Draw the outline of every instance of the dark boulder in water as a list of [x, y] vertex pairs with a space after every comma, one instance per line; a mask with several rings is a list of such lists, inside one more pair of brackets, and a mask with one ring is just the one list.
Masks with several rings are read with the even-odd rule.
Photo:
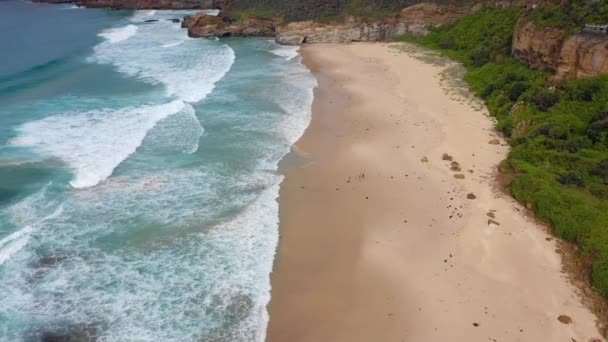
[[48, 252], [50, 253], [39, 254], [36, 259], [29, 264], [29, 265], [33, 272], [31, 272], [30, 277], [31, 277], [30, 281], [34, 282], [44, 277], [55, 268], [59, 267], [62, 263], [68, 259], [68, 257], [66, 254], [55, 252]]
[[80, 324], [54, 329], [38, 329], [34, 334], [29, 334], [25, 340], [29, 342], [96, 342], [98, 339], [98, 330], [94, 325], [88, 324]]
[[59, 265], [62, 261], [66, 259], [66, 257], [62, 255], [56, 254], [49, 254], [47, 255], [41, 256], [37, 261], [36, 265], [38, 268], [49, 267], [55, 267]]
[[167, 19], [167, 20], [172, 22], [175, 23], [180, 23], [180, 19], [176, 18], [171, 18], [173, 19]]
[[156, 19], [149, 19], [144, 21], [146, 23], [158, 22], [160, 20]]

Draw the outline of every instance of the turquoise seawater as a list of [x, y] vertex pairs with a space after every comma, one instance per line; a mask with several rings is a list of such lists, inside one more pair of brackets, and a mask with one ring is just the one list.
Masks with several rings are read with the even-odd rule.
[[281, 47], [266, 39], [188, 39], [186, 31], [167, 19], [182, 18], [186, 11], [119, 11], [79, 9], [69, 5], [49, 5], [0, 0], [0, 341], [42, 341], [69, 335], [85, 341], [263, 341], [265, 334], [270, 287], [269, 277], [278, 239], [278, 191], [282, 176], [277, 172], [278, 164], [309, 123], [314, 78], [302, 64], [295, 48]]

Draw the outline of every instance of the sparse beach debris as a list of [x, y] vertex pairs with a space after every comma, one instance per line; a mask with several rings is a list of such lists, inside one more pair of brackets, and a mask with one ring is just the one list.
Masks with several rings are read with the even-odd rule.
[[489, 140], [489, 144], [494, 145], [500, 145], [500, 140], [498, 139], [494, 139], [490, 141]]
[[488, 221], [488, 226], [492, 227], [495, 226], [500, 226], [500, 223], [494, 220], [490, 219]]
[[571, 324], [573, 322], [572, 318], [566, 315], [561, 315], [557, 317], [557, 319], [558, 321], [564, 324]]

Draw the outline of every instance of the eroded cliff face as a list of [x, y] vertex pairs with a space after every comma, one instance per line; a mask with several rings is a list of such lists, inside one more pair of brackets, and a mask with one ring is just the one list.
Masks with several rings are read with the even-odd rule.
[[399, 24], [391, 24], [382, 22], [372, 23], [364, 23], [351, 20], [344, 23], [334, 24], [322, 24], [311, 21], [297, 22], [293, 22], [278, 28], [276, 38], [277, 43], [287, 45], [298, 45], [304, 43], [345, 43], [357, 41], [382, 41], [399, 34], [406, 32], [406, 26]]
[[533, 68], [555, 70], [557, 78], [574, 78], [592, 76], [608, 73], [608, 36], [583, 33], [568, 36], [563, 30], [553, 27], [540, 28], [534, 23], [526, 18], [522, 18], [516, 26], [513, 38], [513, 56]]
[[374, 41], [384, 41], [403, 34], [424, 35], [428, 33], [430, 28], [440, 26], [458, 19], [472, 10], [471, 6], [460, 6], [440, 5], [432, 3], [422, 3], [407, 7], [398, 14], [377, 22], [367, 22], [351, 18], [344, 23], [332, 24], [321, 24], [310, 21], [300, 22], [293, 22], [277, 28], [276, 41], [281, 44], [292, 45], [306, 43], [340, 43]]
[[560, 55], [561, 48], [566, 34], [560, 29], [550, 27], [540, 30], [533, 22], [525, 20], [520, 20], [516, 26], [514, 33], [512, 45], [512, 50], [513, 56], [533, 68], [556, 70]]
[[557, 68], [557, 74], [563, 77], [576, 77], [574, 78], [594, 76], [608, 73], [608, 36], [602, 36], [587, 34], [578, 34], [568, 38], [564, 43], [561, 50], [559, 62]]
[[440, 5], [432, 3], [423, 3], [407, 7], [402, 10], [397, 19], [398, 22], [407, 25], [407, 32], [416, 35], [426, 35], [430, 28], [436, 27], [453, 22], [465, 15], [476, 11], [480, 8], [475, 5]]

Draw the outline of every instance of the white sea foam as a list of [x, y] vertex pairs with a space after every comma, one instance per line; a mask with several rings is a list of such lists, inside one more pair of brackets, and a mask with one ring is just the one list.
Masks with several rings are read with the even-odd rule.
[[110, 28], [105, 30], [98, 34], [101, 37], [105, 38], [108, 42], [112, 44], [124, 41], [135, 35], [137, 33], [138, 27], [134, 25], [128, 25], [123, 27], [117, 28]]
[[[118, 41], [110, 39], [96, 46], [94, 54], [89, 60], [93, 62], [113, 65], [119, 72], [152, 84], [163, 84], [168, 95], [190, 102], [197, 102], [205, 98], [213, 89], [216, 82], [223, 78], [230, 69], [235, 59], [234, 51], [227, 45], [208, 41], [187, 39], [185, 32], [177, 24], [162, 20], [152, 25], [142, 25], [136, 34], [129, 39]], [[168, 49], [166, 44], [171, 44], [180, 42]], [[122, 30], [134, 25], [127, 25]]]
[[0, 265], [1, 265], [24, 247], [27, 243], [29, 239], [29, 235], [33, 229], [31, 226], [27, 226], [8, 236], [1, 240], [0, 241]]
[[174, 47], [183, 44], [185, 42], [185, 38], [184, 40], [175, 41], [175, 42], [168, 43], [161, 45], [161, 47], [166, 48]]
[[29, 122], [18, 128], [19, 136], [10, 142], [15, 146], [31, 147], [40, 152], [57, 157], [66, 162], [73, 171], [75, 176], [70, 184], [76, 188], [82, 188], [94, 186], [110, 176], [116, 167], [133, 153], [140, 146], [148, 131], [154, 127], [156, 123], [165, 118], [181, 111], [188, 105], [182, 101], [176, 100], [166, 104], [148, 106], [130, 107], [115, 109], [103, 109], [84, 112], [65, 113], [51, 116], [38, 121]]
[[218, 9], [213, 9], [209, 10], [203, 10], [202, 12], [206, 14], [206, 15], [213, 16], [218, 16], [220, 12], [220, 10]]
[[170, 116], [158, 122], [154, 129], [150, 130], [146, 138], [147, 144], [150, 148], [154, 149], [156, 153], [164, 153], [178, 152], [191, 154], [197, 151], [199, 147], [199, 138], [204, 133], [204, 129], [197, 118], [193, 107], [189, 105], [176, 115]]
[[15, 254], [25, 247], [29, 241], [31, 233], [46, 221], [53, 219], [62, 214], [62, 206], [59, 206], [54, 212], [38, 221], [20, 229], [0, 240], [0, 265], [4, 264], [8, 260]]
[[272, 53], [278, 56], [285, 58], [285, 60], [289, 61], [299, 56], [299, 51], [300, 47], [298, 46], [279, 46], [272, 50], [271, 51]]

